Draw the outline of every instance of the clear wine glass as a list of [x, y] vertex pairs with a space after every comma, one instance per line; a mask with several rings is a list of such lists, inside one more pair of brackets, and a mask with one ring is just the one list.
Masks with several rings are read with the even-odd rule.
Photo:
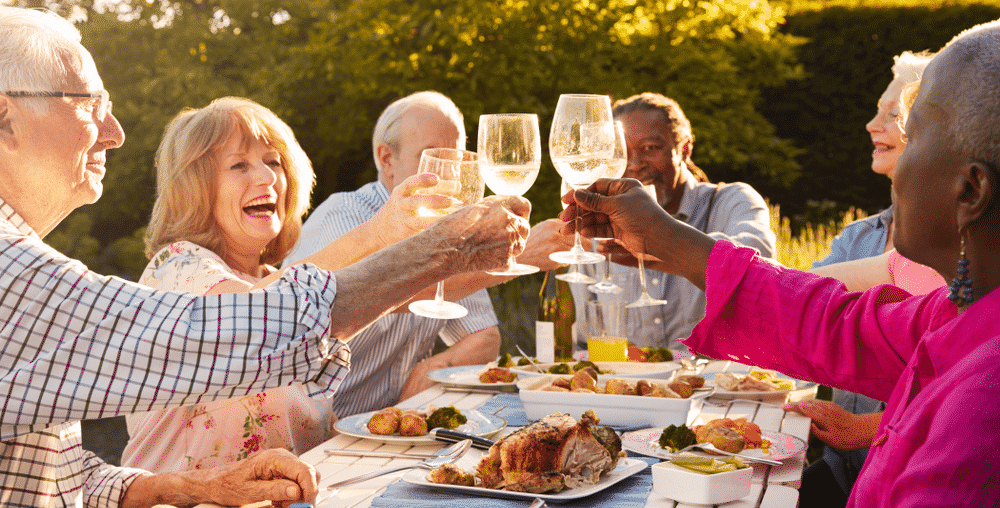
[[[638, 261], [638, 268], [640, 280], [641, 294], [638, 299], [628, 304], [626, 307], [631, 308], [650, 306], [663, 305], [669, 303], [665, 300], [657, 299], [652, 298], [647, 289], [646, 275], [642, 252], [635, 254]], [[643, 189], [652, 196], [655, 201], [656, 198], [656, 191], [654, 185], [646, 185]]]
[[[607, 171], [604, 177], [617, 179], [622, 177], [627, 167], [627, 149], [622, 122], [614, 121], [615, 133], [615, 145], [613, 157], [609, 161], [607, 167]], [[599, 294], [620, 294], [624, 289], [612, 280], [610, 268], [611, 263], [610, 259], [606, 257], [604, 261], [604, 276], [602, 280], [587, 287], [591, 292]], [[595, 240], [608, 240], [603, 238], [595, 238]]]
[[[422, 208], [417, 211], [422, 215], [436, 215], [443, 216], [481, 200], [484, 194], [485, 186], [478, 167], [477, 154], [471, 151], [447, 148], [430, 148], [422, 151], [418, 173], [433, 173], [439, 176], [439, 182], [434, 188], [422, 189], [417, 194], [440, 194], [452, 198], [452, 205], [447, 208], [433, 210]], [[422, 300], [411, 302], [408, 307], [413, 314], [431, 318], [444, 319], [453, 319], [465, 316], [469, 311], [460, 304], [444, 301], [443, 292], [444, 282], [440, 281], [437, 286], [436, 294], [434, 300]]]
[[[538, 175], [541, 162], [541, 146], [537, 114], [490, 114], [480, 116], [477, 149], [480, 172], [486, 185], [496, 194], [521, 196], [531, 187]], [[515, 257], [511, 255], [508, 269], [503, 271], [486, 271], [493, 275], [523, 275], [538, 272], [540, 268], [530, 265], [517, 263]]]
[[[604, 95], [562, 94], [559, 99], [551, 127], [549, 141], [549, 153], [554, 165], [562, 178], [574, 189], [584, 189], [607, 172], [607, 164], [614, 151], [614, 130], [609, 97]], [[568, 264], [594, 264], [604, 260], [604, 255], [583, 250], [581, 236], [577, 227], [574, 245], [571, 250], [552, 253], [549, 257], [556, 262]]]
[[[556, 275], [557, 279], [572, 283], [594, 284], [597, 280], [580, 271], [580, 264], [572, 264], [566, 273]], [[572, 189], [564, 179], [561, 181], [560, 192], [560, 196], [564, 195]], [[569, 205], [565, 203], [561, 203], [564, 210]]]

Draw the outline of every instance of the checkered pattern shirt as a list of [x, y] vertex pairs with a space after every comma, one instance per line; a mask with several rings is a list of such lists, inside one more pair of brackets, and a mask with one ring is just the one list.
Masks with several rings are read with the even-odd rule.
[[309, 264], [290, 268], [276, 284], [250, 293], [201, 297], [179, 292], [161, 292], [113, 277], [101, 276], [45, 245], [12, 207], [0, 199], [0, 393], [8, 394], [0, 409], [0, 507], [75, 506], [117, 506], [129, 483], [144, 472], [109, 466], [81, 448], [79, 421], [243, 395], [297, 382], [305, 382], [311, 393], [333, 395], [347, 374], [351, 354], [345, 343], [329, 339], [330, 313], [336, 294], [336, 277]]

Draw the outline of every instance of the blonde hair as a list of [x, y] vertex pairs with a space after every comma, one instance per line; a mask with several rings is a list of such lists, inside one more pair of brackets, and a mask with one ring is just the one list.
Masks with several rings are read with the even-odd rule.
[[301, 231], [302, 219], [309, 206], [309, 198], [315, 179], [310, 161], [296, 140], [290, 127], [268, 109], [248, 99], [224, 96], [201, 109], [187, 109], [178, 114], [169, 124], [156, 154], [157, 182], [157, 196], [145, 239], [147, 257], [151, 258], [163, 247], [177, 241], [186, 240], [208, 248], [226, 259], [221, 230], [212, 213], [216, 193], [214, 174], [217, 169], [214, 154], [235, 134], [240, 134], [245, 141], [253, 139], [263, 142], [278, 152], [286, 175], [285, 214], [279, 235], [269, 243], [261, 255], [261, 263], [276, 264], [295, 246]]

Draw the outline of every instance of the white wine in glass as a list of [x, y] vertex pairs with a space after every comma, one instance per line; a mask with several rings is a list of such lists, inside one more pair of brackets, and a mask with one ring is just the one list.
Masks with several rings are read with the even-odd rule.
[[[446, 215], [467, 205], [474, 204], [483, 198], [485, 186], [480, 173], [476, 153], [465, 150], [446, 148], [432, 148], [422, 151], [418, 173], [433, 173], [439, 176], [439, 182], [435, 187], [417, 192], [424, 194], [441, 194], [451, 198], [453, 205], [447, 208], [432, 210], [417, 210], [423, 215]], [[439, 281], [434, 300], [422, 300], [411, 302], [408, 307], [413, 314], [431, 318], [444, 319], [455, 319], [467, 315], [468, 311], [465, 307], [457, 303], [444, 301], [443, 294], [444, 281]]]
[[[613, 157], [615, 138], [609, 97], [604, 95], [562, 94], [559, 99], [554, 115], [549, 138], [549, 153], [553, 163], [562, 178], [574, 189], [584, 189], [606, 173], [609, 160]], [[581, 237], [578, 227], [572, 250], [552, 253], [549, 257], [556, 262], [570, 264], [591, 264], [603, 261], [605, 256], [584, 250], [581, 243]]]
[[[510, 195], [521, 196], [532, 186], [538, 175], [541, 162], [541, 146], [537, 114], [491, 114], [480, 116], [477, 149], [480, 172], [485, 183], [496, 195]], [[513, 254], [508, 263], [508, 269], [503, 271], [486, 271], [493, 275], [524, 275], [540, 271], [536, 266], [517, 263]]]

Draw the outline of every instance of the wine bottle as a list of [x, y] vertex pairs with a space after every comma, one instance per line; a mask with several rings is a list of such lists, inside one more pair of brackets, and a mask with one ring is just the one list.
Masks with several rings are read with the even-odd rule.
[[[555, 279], [555, 274], [551, 270], [545, 274], [539, 295], [539, 304], [536, 325], [536, 358], [541, 363], [551, 363], [557, 361], [572, 361], [573, 345], [575, 333], [575, 308], [572, 294], [568, 282]], [[558, 270], [566, 271], [566, 267]]]

